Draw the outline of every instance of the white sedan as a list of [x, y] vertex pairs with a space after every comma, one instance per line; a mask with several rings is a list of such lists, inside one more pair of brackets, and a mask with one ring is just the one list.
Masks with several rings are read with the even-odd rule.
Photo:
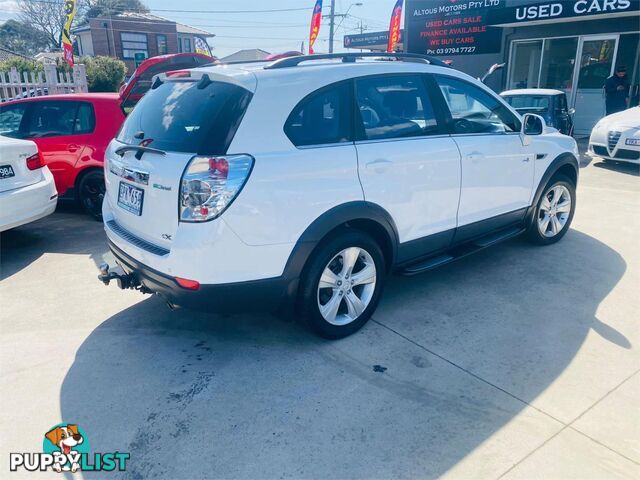
[[34, 142], [26, 140], [21, 140], [0, 136], [0, 232], [31, 222], [51, 214], [55, 210], [58, 196], [52, 174], [44, 163], [42, 156]]
[[640, 164], [640, 107], [635, 107], [605, 117], [598, 122], [592, 131], [587, 154], [592, 157], [600, 157], [607, 160], [612, 160]]

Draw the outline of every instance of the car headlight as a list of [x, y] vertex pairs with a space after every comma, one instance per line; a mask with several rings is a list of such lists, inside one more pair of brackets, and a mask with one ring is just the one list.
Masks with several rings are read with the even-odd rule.
[[181, 182], [179, 199], [180, 205], [180, 222], [202, 222], [215, 219], [225, 211], [237, 196], [245, 184], [250, 174], [254, 164], [254, 158], [248, 155], [233, 155], [219, 157], [195, 156], [189, 163], [182, 177]]

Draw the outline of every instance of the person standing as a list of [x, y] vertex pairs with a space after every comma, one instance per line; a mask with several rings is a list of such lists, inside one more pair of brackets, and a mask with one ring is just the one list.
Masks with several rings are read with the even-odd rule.
[[625, 110], [627, 107], [629, 88], [628, 81], [626, 75], [626, 67], [622, 66], [619, 66], [613, 75], [606, 80], [605, 89], [606, 115], [608, 115]]

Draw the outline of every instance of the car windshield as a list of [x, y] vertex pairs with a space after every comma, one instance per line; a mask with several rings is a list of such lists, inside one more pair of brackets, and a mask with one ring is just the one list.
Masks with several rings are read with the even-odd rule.
[[538, 111], [547, 111], [549, 108], [550, 100], [548, 96], [534, 95], [514, 95], [512, 96], [504, 96], [505, 100], [515, 109], [534, 109]]

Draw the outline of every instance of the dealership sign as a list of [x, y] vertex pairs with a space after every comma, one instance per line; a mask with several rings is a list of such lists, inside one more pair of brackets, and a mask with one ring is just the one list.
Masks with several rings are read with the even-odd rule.
[[501, 47], [501, 28], [492, 27], [489, 18], [492, 10], [504, 7], [505, 0], [478, 0], [474, 1], [464, 0], [416, 0], [408, 2], [405, 17], [405, 24], [407, 52], [434, 55], [448, 55], [494, 53], [500, 52]]
[[[345, 48], [356, 48], [387, 47], [389, 36], [389, 30], [383, 31], [349, 35], [345, 35], [343, 40]], [[401, 28], [400, 33], [399, 43], [402, 43], [403, 31]]]
[[506, 8], [502, 8], [492, 12], [489, 19], [492, 25], [507, 24], [536, 21], [541, 21], [568, 18], [627, 12], [638, 12], [640, 8], [640, 2], [636, 0], [582, 0], [560, 1], [547, 1], [543, 2], [538, 1], [515, 1], [507, 2]]
[[405, 17], [406, 38], [405, 47], [407, 52], [435, 55], [447, 55], [497, 53], [501, 51], [502, 38], [500, 25], [524, 24], [531, 22], [557, 21], [561, 19], [574, 19], [588, 16], [640, 12], [640, 0], [571, 0], [567, 1], [513, 0], [408, 0]]

